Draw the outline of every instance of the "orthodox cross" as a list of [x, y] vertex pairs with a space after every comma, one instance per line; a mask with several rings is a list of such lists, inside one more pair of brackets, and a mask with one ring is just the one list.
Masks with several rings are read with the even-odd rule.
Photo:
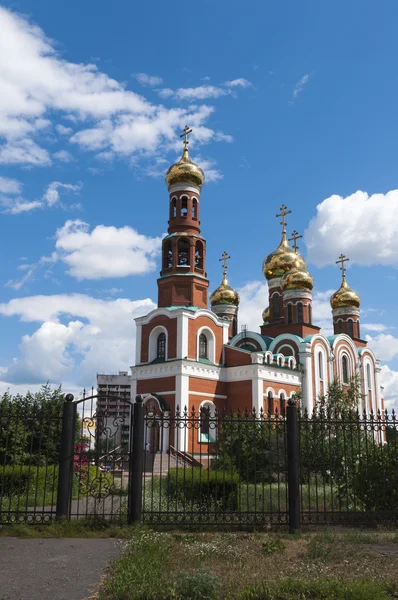
[[295, 229], [292, 233], [292, 237], [287, 240], [289, 241], [293, 241], [293, 247], [295, 251], [296, 254], [299, 247], [297, 244], [296, 240], [302, 238], [303, 236], [298, 234], [298, 233]]
[[185, 149], [188, 149], [189, 142], [188, 137], [190, 133], [192, 133], [193, 130], [186, 125], [184, 129], [182, 134], [180, 135], [180, 139], [181, 138], [185, 137], [183, 144], [184, 144]]
[[287, 206], [283, 204], [280, 209], [281, 211], [281, 213], [276, 215], [276, 217], [282, 217], [281, 226], [282, 224], [283, 231], [285, 231], [286, 224], [285, 217], [286, 215], [291, 213], [293, 211], [289, 210], [285, 210], [287, 209]]
[[345, 273], [347, 269], [345, 268], [344, 263], [350, 260], [348, 259], [350, 258], [345, 258], [347, 257], [343, 254], [342, 253], [339, 257], [339, 260], [336, 261], [336, 264], [342, 263], [341, 264], [340, 270], [342, 271], [342, 278], [345, 279]]
[[220, 259], [218, 260], [223, 262], [223, 276], [226, 276], [227, 268], [227, 266], [226, 261], [231, 258], [228, 254], [224, 251]]

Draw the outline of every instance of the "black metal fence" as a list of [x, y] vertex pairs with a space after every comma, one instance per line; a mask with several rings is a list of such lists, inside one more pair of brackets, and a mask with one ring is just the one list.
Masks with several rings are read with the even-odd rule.
[[297, 531], [301, 524], [351, 524], [355, 525], [396, 524], [398, 520], [398, 434], [395, 414], [362, 415], [353, 411], [334, 412], [322, 410], [309, 416], [301, 414], [294, 401], [290, 401], [284, 417], [264, 413], [217, 411], [211, 404], [198, 411], [167, 411], [139, 396], [133, 404], [127, 395], [114, 395], [109, 392], [85, 395], [76, 402], [70, 394], [63, 401], [45, 406], [4, 403], [0, 406], [0, 524], [19, 522], [46, 522], [56, 518], [92, 518], [182, 527], [203, 525], [244, 527], [289, 525], [290, 531]]

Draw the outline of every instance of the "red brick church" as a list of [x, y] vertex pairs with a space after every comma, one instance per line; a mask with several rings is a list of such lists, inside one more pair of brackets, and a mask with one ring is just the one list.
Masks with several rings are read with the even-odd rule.
[[[162, 261], [158, 287], [158, 307], [147, 315], [136, 319], [136, 358], [130, 374], [123, 374], [123, 382], [130, 384], [132, 400], [138, 394], [145, 394], [145, 402], [151, 402], [156, 411], [187, 407], [188, 411], [207, 407], [211, 413], [215, 407], [228, 409], [249, 408], [284, 415], [287, 399], [301, 388], [303, 407], [311, 412], [318, 396], [326, 391], [330, 382], [337, 378], [345, 385], [355, 373], [360, 377], [363, 398], [361, 410], [383, 410], [379, 363], [360, 335], [360, 298], [346, 282], [345, 256], [340, 257], [342, 276], [341, 287], [331, 296], [331, 304], [334, 334], [326, 338], [313, 323], [312, 304], [313, 280], [297, 247], [297, 231], [289, 241], [286, 234], [286, 206], [281, 206], [282, 235], [280, 245], [263, 260], [262, 269], [269, 286], [269, 305], [258, 318], [263, 322], [258, 331], [238, 331], [239, 295], [229, 284], [226, 275], [228, 254], [223, 254], [224, 268], [221, 284], [211, 293], [209, 306], [209, 282], [206, 271], [206, 239], [201, 235], [200, 220], [201, 191], [205, 178], [203, 170], [190, 159], [186, 127], [183, 153], [180, 160], [171, 166], [166, 173], [166, 182], [169, 194], [168, 213], [168, 232], [162, 242]], [[98, 375], [99, 388], [113, 376]]]

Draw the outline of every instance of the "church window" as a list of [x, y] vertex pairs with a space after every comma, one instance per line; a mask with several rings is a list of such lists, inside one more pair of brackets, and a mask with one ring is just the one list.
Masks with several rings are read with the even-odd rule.
[[178, 242], [178, 265], [185, 266], [189, 266], [190, 263], [189, 256], [190, 247], [189, 242], [187, 239], [181, 238]]
[[366, 368], [367, 372], [367, 386], [369, 391], [372, 390], [372, 386], [371, 369], [370, 364], [368, 363]]
[[293, 316], [292, 305], [290, 304], [288, 304], [288, 324], [292, 324], [293, 320]]
[[280, 416], [282, 416], [284, 417], [286, 413], [286, 401], [285, 396], [282, 392], [280, 395]]
[[310, 303], [308, 306], [308, 323], [311, 324], [312, 324], [312, 307]]
[[157, 359], [164, 360], [165, 360], [166, 354], [166, 336], [164, 332], [163, 332], [161, 333], [160, 333], [157, 339]]
[[203, 332], [199, 337], [199, 359], [208, 359], [208, 341], [206, 336]]
[[267, 408], [268, 414], [272, 414], [273, 410], [273, 394], [270, 390], [267, 395], [267, 404], [268, 404]]
[[280, 315], [280, 296], [279, 294], [275, 294], [272, 296], [273, 312], [273, 316], [274, 318], [278, 318]]
[[172, 210], [171, 217], [174, 218], [176, 217], [176, 213], [177, 211], [176, 206], [176, 202], [177, 202], [176, 198], [173, 198], [172, 201]]
[[215, 442], [217, 437], [217, 425], [215, 409], [214, 403], [207, 402], [201, 406], [200, 411], [200, 422], [199, 437], [199, 441], [203, 443]]
[[323, 380], [323, 357], [322, 352], [319, 351], [318, 354], [318, 365], [319, 379], [322, 380]]
[[198, 241], [197, 240], [195, 247], [195, 267], [198, 269], [203, 269], [203, 246], [202, 242]]
[[337, 324], [338, 326], [338, 333], [342, 333], [343, 329], [343, 325], [342, 320], [338, 320]]
[[298, 303], [297, 306], [297, 317], [298, 323], [303, 323], [303, 305], [302, 303]]
[[188, 198], [185, 196], [184, 195], [181, 199], [181, 217], [186, 217], [188, 212]]
[[349, 319], [347, 324], [348, 326], [348, 335], [351, 337], [353, 337], [353, 321], [350, 319]]
[[348, 359], [346, 355], [343, 355], [342, 360], [342, 380], [344, 384], [348, 384], [349, 382], [349, 376]]
[[170, 241], [169, 241], [165, 243], [164, 248], [164, 268], [171, 268], [172, 266], [172, 246]]
[[192, 219], [197, 219], [197, 199], [195, 198], [193, 198], [192, 203]]

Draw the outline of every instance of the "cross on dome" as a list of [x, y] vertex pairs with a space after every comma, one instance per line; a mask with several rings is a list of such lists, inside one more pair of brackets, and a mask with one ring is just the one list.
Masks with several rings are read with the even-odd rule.
[[287, 206], [283, 204], [280, 208], [281, 212], [281, 213], [276, 215], [276, 217], [282, 217], [282, 221], [280, 222], [282, 226], [282, 232], [283, 234], [286, 230], [286, 224], [285, 217], [286, 215], [291, 213], [293, 211], [289, 210], [285, 210], [287, 209]]
[[184, 128], [183, 132], [180, 136], [180, 138], [185, 138], [183, 144], [186, 151], [188, 148], [189, 143], [189, 139], [188, 138], [189, 134], [193, 132], [193, 129], [186, 125]]
[[295, 229], [292, 233], [292, 237], [287, 240], [295, 242], [293, 244], [294, 252], [295, 250], [296, 254], [299, 247], [297, 244], [297, 239], [299, 239], [303, 237], [301, 234], [300, 236], [296, 230]]
[[339, 256], [339, 260], [336, 261], [336, 264], [342, 263], [341, 264], [340, 270], [342, 271], [342, 277], [344, 281], [345, 279], [346, 268], [343, 264], [351, 259], [347, 258], [344, 254], [342, 254]]
[[218, 260], [223, 262], [223, 274], [225, 278], [225, 275], [226, 277], [227, 267], [226, 261], [231, 258], [230, 255], [228, 255], [226, 251], [224, 251], [220, 259]]

